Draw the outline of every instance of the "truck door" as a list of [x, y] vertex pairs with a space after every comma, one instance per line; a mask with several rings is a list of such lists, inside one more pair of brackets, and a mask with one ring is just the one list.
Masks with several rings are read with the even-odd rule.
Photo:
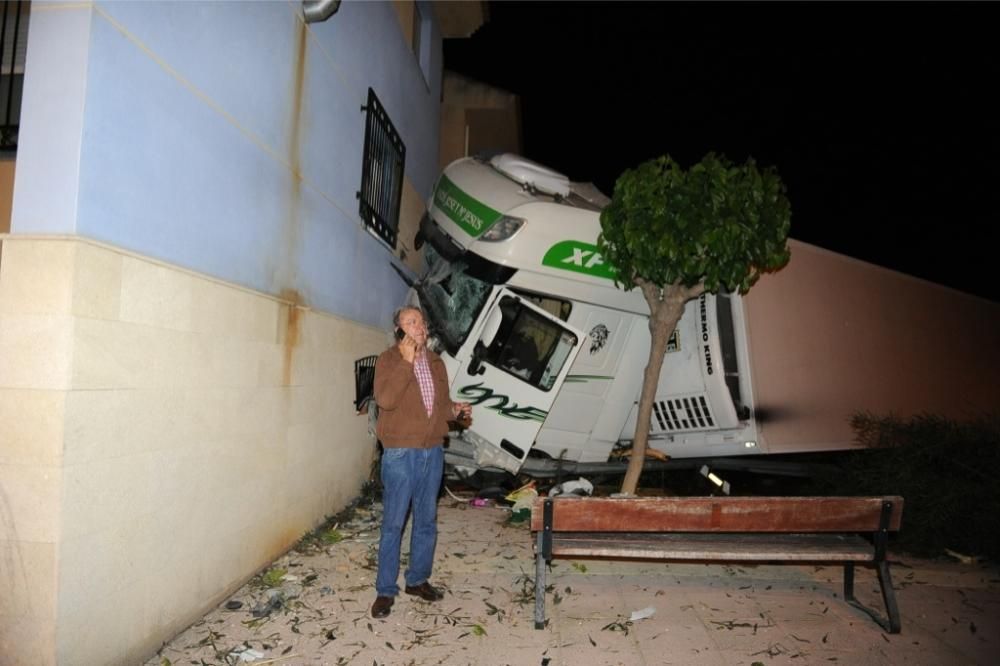
[[473, 423], [462, 438], [476, 445], [476, 462], [483, 467], [496, 467], [516, 473], [521, 467], [581, 346], [582, 333], [507, 289], [502, 288], [497, 291], [480, 320], [485, 322], [468, 358], [455, 374], [452, 393], [456, 400], [473, 404]]

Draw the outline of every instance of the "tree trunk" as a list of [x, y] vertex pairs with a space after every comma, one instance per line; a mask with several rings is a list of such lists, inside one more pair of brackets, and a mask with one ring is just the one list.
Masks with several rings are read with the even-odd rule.
[[663, 289], [637, 278], [636, 283], [641, 287], [650, 309], [649, 325], [651, 336], [650, 352], [639, 401], [635, 431], [629, 464], [620, 492], [634, 496], [642, 471], [651, 423], [652, 410], [668, 340], [683, 314], [686, 302], [702, 294], [705, 290], [701, 284], [689, 288], [679, 285], [669, 285]]

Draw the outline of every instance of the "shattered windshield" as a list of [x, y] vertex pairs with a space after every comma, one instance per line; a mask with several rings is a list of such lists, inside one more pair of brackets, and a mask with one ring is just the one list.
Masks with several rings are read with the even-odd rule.
[[465, 272], [466, 266], [461, 260], [450, 262], [439, 255], [429, 244], [425, 249], [428, 272], [421, 284], [419, 292], [423, 306], [430, 320], [432, 332], [438, 335], [447, 350], [454, 355], [464, 341], [491, 291], [493, 285], [470, 276]]

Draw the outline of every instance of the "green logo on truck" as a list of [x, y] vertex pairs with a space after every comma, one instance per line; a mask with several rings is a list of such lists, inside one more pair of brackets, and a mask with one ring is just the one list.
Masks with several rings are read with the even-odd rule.
[[[469, 399], [471, 405], [481, 405], [498, 413], [502, 416], [518, 420], [530, 420], [540, 422], [544, 422], [548, 412], [533, 406], [521, 406], [511, 400], [508, 396], [494, 392], [491, 388], [485, 386], [481, 383], [460, 387], [459, 392], [460, 396]], [[492, 400], [492, 404], [488, 403]]]
[[501, 213], [492, 209], [471, 197], [456, 186], [445, 175], [441, 175], [434, 196], [435, 205], [468, 234], [475, 237], [483, 233], [501, 217]]
[[611, 280], [615, 280], [615, 273], [613, 268], [605, 262], [596, 245], [589, 244], [577, 241], [562, 241], [552, 246], [546, 253], [542, 261], [543, 265], [559, 269], [573, 271]]

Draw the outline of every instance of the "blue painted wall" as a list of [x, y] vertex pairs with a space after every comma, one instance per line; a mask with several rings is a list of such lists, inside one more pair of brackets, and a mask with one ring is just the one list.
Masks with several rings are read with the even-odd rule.
[[[424, 16], [430, 18], [427, 78], [407, 43], [394, 8], [389, 2], [345, 2], [328, 22], [306, 25], [300, 19], [300, 2], [97, 2], [70, 20], [56, 10], [33, 13], [27, 69], [24, 118], [35, 112], [28, 103], [52, 105], [57, 91], [31, 93], [32, 77], [60, 77], [82, 89], [76, 208], [64, 216], [33, 215], [31, 202], [43, 202], [41, 169], [29, 169], [15, 190], [14, 233], [76, 233], [273, 294], [294, 290], [312, 307], [376, 325], [385, 325], [394, 306], [401, 300], [405, 286], [390, 267], [391, 252], [361, 227], [355, 194], [360, 186], [367, 89], [373, 87], [407, 146], [406, 177], [423, 198], [428, 197], [437, 169], [441, 59], [441, 40], [430, 8], [424, 5]], [[87, 65], [75, 73], [51, 71], [62, 58], [50, 51], [84, 47]], [[45, 150], [45, 141], [23, 137], [19, 163], [32, 149]], [[31, 47], [49, 52], [32, 59]], [[44, 167], [44, 155], [29, 156]], [[72, 108], [64, 122], [73, 124]]]

